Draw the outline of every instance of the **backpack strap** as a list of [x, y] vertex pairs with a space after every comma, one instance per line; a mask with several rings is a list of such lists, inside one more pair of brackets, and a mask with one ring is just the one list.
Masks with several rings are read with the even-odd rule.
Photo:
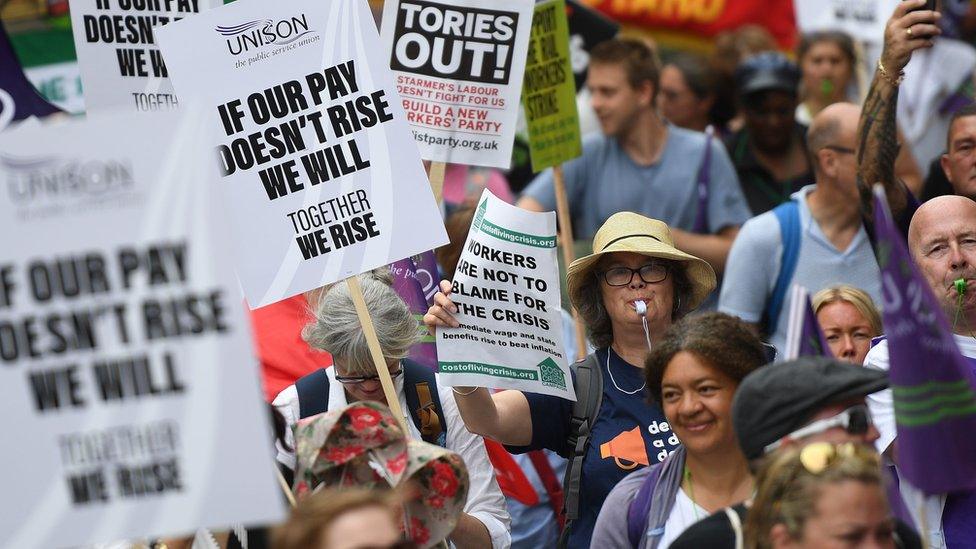
[[775, 332], [787, 291], [794, 276], [800, 253], [801, 233], [799, 214], [799, 206], [796, 201], [792, 200], [772, 209], [779, 223], [781, 240], [783, 248], [779, 273], [772, 293], [769, 298], [765, 313], [767, 334], [771, 334]]
[[635, 549], [639, 547], [641, 538], [648, 526], [649, 516], [653, 494], [661, 474], [662, 466], [651, 466], [648, 474], [628, 508], [627, 517], [627, 533], [631, 546]]
[[413, 421], [415, 425], [421, 433], [422, 440], [445, 448], [446, 434], [444, 419], [444, 414], [438, 392], [436, 377], [434, 372], [428, 368], [410, 359], [402, 359], [401, 363], [404, 369], [404, 384], [406, 401]]
[[328, 411], [329, 393], [330, 382], [325, 368], [320, 368], [298, 379], [295, 383], [299, 401], [299, 418], [305, 418]]
[[693, 227], [692, 232], [700, 234], [709, 234], [708, 205], [709, 189], [711, 173], [711, 169], [712, 143], [714, 135], [714, 127], [710, 125], [706, 128], [706, 132], [705, 148], [702, 159], [697, 175], [696, 181], [697, 189], [697, 207], [695, 221]]
[[744, 538], [742, 521], [740, 516], [736, 510], [731, 507], [725, 507], [723, 510], [727, 517], [735, 537], [735, 549], [744, 549]]
[[575, 386], [577, 399], [573, 404], [570, 430], [566, 446], [570, 455], [563, 455], [569, 460], [563, 482], [564, 498], [564, 508], [566, 512], [566, 527], [559, 539], [559, 547], [565, 547], [568, 540], [568, 534], [572, 522], [580, 517], [579, 509], [582, 467], [589, 443], [591, 429], [602, 405], [603, 391], [603, 379], [596, 353], [592, 353], [572, 366], [575, 372]]

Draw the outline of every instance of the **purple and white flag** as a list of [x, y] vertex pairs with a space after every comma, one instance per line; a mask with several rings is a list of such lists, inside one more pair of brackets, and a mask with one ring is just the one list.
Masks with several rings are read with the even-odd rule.
[[938, 302], [910, 256], [888, 208], [883, 190], [876, 185], [874, 206], [877, 240], [875, 245], [883, 282], [883, 323], [887, 337], [890, 362], [890, 376], [897, 428], [898, 469], [901, 475], [918, 489], [930, 494], [936, 494], [976, 489], [976, 408], [976, 379], [972, 366], [960, 353], [954, 341], [949, 324]]

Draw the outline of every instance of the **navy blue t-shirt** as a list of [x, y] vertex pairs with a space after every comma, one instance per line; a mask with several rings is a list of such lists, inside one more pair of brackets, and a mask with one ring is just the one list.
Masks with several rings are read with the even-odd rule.
[[[568, 546], [574, 549], [589, 547], [595, 522], [603, 502], [613, 487], [627, 475], [638, 468], [659, 462], [678, 446], [678, 440], [672, 431], [659, 406], [647, 403], [646, 391], [640, 390], [631, 395], [625, 394], [644, 385], [643, 369], [630, 365], [610, 349], [602, 349], [595, 352], [603, 377], [603, 399], [599, 413], [591, 431], [590, 443], [583, 463], [580, 496], [580, 517], [572, 526]], [[530, 446], [509, 449], [516, 453], [539, 449], [551, 449], [567, 458], [573, 450], [567, 447], [567, 439], [571, 428], [572, 402], [558, 397], [526, 393], [530, 408], [533, 438]]]

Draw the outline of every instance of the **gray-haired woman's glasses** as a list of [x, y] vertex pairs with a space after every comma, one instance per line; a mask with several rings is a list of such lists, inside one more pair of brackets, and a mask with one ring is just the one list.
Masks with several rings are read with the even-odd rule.
[[[379, 381], [379, 375], [365, 376], [344, 376], [336, 375], [335, 380], [343, 384], [351, 384], [349, 385], [357, 384], [369, 381]], [[391, 379], [395, 379], [403, 373], [402, 367], [400, 369], [390, 372]]]
[[608, 285], [617, 287], [629, 285], [636, 273], [644, 283], [652, 284], [660, 282], [666, 279], [670, 270], [667, 265], [660, 263], [650, 263], [637, 269], [633, 269], [626, 267], [615, 267], [607, 270], [600, 273]]

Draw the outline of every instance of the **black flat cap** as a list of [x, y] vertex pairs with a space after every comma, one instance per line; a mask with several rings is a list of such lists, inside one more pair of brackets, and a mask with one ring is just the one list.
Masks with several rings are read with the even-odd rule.
[[824, 357], [802, 357], [795, 360], [769, 365], [754, 371], [744, 378], [736, 391], [732, 408], [733, 424], [739, 444], [747, 459], [755, 459], [763, 455], [765, 447], [809, 423], [812, 417], [826, 406], [868, 395], [889, 387], [888, 376], [886, 372]]
[[736, 69], [734, 77], [739, 95], [743, 96], [762, 91], [775, 90], [797, 94], [800, 78], [799, 68], [785, 56], [777, 52], [763, 52], [747, 58], [741, 62]]

